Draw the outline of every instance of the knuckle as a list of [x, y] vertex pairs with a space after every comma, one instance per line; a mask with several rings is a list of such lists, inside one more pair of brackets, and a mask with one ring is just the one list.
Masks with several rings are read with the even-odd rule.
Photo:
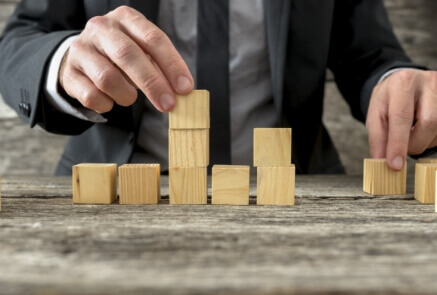
[[156, 28], [151, 28], [145, 32], [144, 39], [146, 44], [147, 44], [150, 46], [157, 46], [163, 42], [165, 38], [165, 34], [163, 32]]
[[119, 59], [126, 59], [134, 53], [135, 47], [133, 43], [123, 40], [125, 41], [120, 41], [115, 45], [114, 52], [116, 58]]
[[84, 51], [83, 50], [85, 46], [80, 38], [78, 38], [72, 42], [69, 48], [69, 52], [73, 54], [71, 55], [74, 55], [82, 51]]
[[126, 5], [121, 5], [114, 10], [115, 14], [119, 15], [126, 16], [133, 14], [133, 8], [130, 7]]
[[116, 73], [111, 69], [103, 69], [99, 70], [96, 77], [96, 81], [95, 81], [98, 87], [103, 90], [108, 90], [112, 86], [115, 79]]
[[86, 90], [83, 90], [80, 101], [81, 101], [82, 105], [90, 109], [95, 109], [96, 107], [99, 93], [97, 89], [90, 89]]
[[403, 121], [407, 121], [412, 120], [413, 115], [412, 111], [409, 107], [405, 106], [401, 106], [395, 111], [394, 115], [399, 119]]
[[412, 79], [413, 79], [414, 75], [414, 71], [412, 70], [400, 70], [400, 71], [395, 74], [397, 74], [396, 76], [398, 79], [400, 83], [405, 84], [409, 84]]
[[434, 114], [430, 114], [422, 118], [421, 121], [422, 126], [426, 129], [433, 129], [433, 130], [437, 129], [437, 114], [433, 113]]
[[155, 74], [156, 75], [151, 75], [145, 78], [144, 78], [142, 83], [146, 89], [150, 90], [154, 88], [156, 88], [156, 86], [159, 82], [160, 80], [160, 76]]
[[106, 25], [107, 21], [106, 17], [102, 16], [95, 16], [88, 20], [85, 29], [96, 30], [101, 30]]

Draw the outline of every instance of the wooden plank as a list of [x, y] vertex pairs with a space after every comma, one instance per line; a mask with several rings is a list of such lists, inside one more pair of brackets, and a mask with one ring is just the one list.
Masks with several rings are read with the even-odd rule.
[[160, 187], [161, 189], [160, 176], [160, 164], [126, 164], [119, 167], [119, 204], [158, 204], [161, 196]]
[[170, 204], [207, 204], [207, 167], [173, 167], [169, 169], [169, 200]]
[[437, 169], [437, 164], [427, 163], [417, 163], [415, 171], [415, 199], [422, 203], [427, 204], [435, 204], [435, 177]]
[[205, 90], [193, 90], [192, 92], [186, 95], [176, 95], [176, 105], [174, 109], [169, 113], [169, 129], [206, 129], [210, 128], [210, 102], [209, 91]]
[[406, 162], [402, 171], [393, 171], [388, 167], [386, 159], [364, 159], [363, 184], [363, 191], [372, 195], [401, 195], [406, 193], [406, 173], [407, 167]]
[[270, 167], [291, 166], [291, 128], [254, 128], [254, 167]]
[[228, 165], [214, 165], [212, 169], [212, 192], [211, 203], [217, 205], [249, 205], [249, 196], [250, 174], [250, 166]]
[[209, 164], [209, 129], [174, 130], [169, 128], [169, 167], [207, 167]]
[[111, 204], [116, 200], [117, 194], [117, 184], [116, 180], [117, 174], [117, 164], [98, 164], [84, 163], [82, 164], [74, 165], [72, 169], [73, 171], [72, 175], [73, 191], [73, 203], [78, 204]]
[[287, 167], [257, 167], [257, 205], [294, 205], [295, 201], [295, 166], [294, 165]]

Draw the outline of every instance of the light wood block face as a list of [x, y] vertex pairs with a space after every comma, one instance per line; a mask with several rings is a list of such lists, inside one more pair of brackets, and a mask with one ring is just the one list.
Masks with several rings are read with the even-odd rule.
[[388, 168], [386, 159], [364, 159], [363, 182], [363, 191], [369, 194], [374, 195], [402, 195], [406, 194], [406, 162], [402, 171], [394, 171]]
[[73, 203], [78, 204], [111, 204], [116, 200], [117, 192], [116, 174], [117, 164], [79, 164], [74, 166], [73, 167], [72, 179], [73, 185]]
[[295, 201], [295, 166], [293, 165], [286, 167], [257, 167], [257, 205], [294, 205]]
[[212, 197], [211, 202], [212, 204], [231, 205], [249, 205], [249, 192], [250, 170], [250, 166], [224, 165], [214, 165], [212, 169]]
[[207, 167], [209, 164], [209, 129], [178, 130], [169, 129], [169, 167]]
[[169, 169], [169, 194], [170, 204], [207, 204], [207, 168], [201, 167], [173, 167]]
[[436, 192], [435, 188], [436, 184], [436, 180], [437, 164], [427, 163], [417, 163], [415, 167], [415, 199], [422, 203], [427, 204], [435, 204], [435, 194]]
[[119, 204], [158, 204], [161, 196], [160, 187], [160, 164], [126, 164], [119, 167]]
[[192, 92], [186, 95], [176, 95], [176, 105], [174, 109], [169, 113], [169, 129], [206, 129], [210, 128], [210, 100], [209, 91], [205, 90], [193, 90]]
[[437, 158], [419, 158], [418, 161], [418, 163], [433, 163], [437, 164]]
[[2, 209], [1, 202], [2, 204], [1, 191], [1, 175], [0, 178], [0, 213]]
[[254, 167], [272, 167], [291, 166], [291, 147], [292, 145], [291, 128], [254, 128]]

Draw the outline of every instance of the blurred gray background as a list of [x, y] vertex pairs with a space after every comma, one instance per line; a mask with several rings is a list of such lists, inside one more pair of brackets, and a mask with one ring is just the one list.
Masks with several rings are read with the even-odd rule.
[[[67, 137], [49, 134], [37, 127], [32, 129], [20, 122], [15, 113], [4, 104], [0, 95], [0, 174], [52, 175], [56, 164], [62, 151]], [[384, 0], [395, 31], [406, 51], [415, 62], [437, 69], [437, 0]], [[336, 87], [332, 77], [329, 77], [326, 83], [325, 113], [324, 120], [337, 147], [348, 174], [362, 174], [362, 159], [368, 156], [367, 134], [363, 125], [352, 118], [348, 107], [344, 102]], [[18, 0], [0, 0], [0, 31], [2, 31], [6, 20], [11, 15]], [[413, 170], [412, 166], [415, 162], [409, 159], [410, 174]]]

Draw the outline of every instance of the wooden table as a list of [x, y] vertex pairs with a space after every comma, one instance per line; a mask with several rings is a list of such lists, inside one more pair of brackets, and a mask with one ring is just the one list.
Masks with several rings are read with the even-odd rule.
[[[130, 294], [145, 291], [161, 294], [177, 293], [264, 294], [363, 292], [368, 293], [437, 293], [437, 227], [434, 206], [422, 205], [413, 200], [411, 193], [406, 196], [374, 197], [362, 193], [362, 177], [340, 176], [297, 176], [296, 207], [262, 207], [253, 205], [244, 207], [218, 206], [170, 206], [166, 197], [158, 206], [86, 205], [72, 205], [70, 178], [6, 177], [2, 179], [3, 210], [0, 214], [0, 292], [11, 294], [31, 293], [36, 294]], [[163, 179], [163, 196], [167, 195], [167, 179]]]

